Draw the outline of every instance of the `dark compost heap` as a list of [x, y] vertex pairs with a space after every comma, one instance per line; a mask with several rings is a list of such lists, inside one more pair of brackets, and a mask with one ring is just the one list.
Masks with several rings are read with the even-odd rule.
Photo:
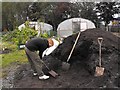
[[[52, 76], [49, 80], [43, 81], [38, 80], [38, 78], [32, 76], [30, 72], [32, 72], [30, 70], [26, 70], [27, 64], [26, 67], [22, 67], [17, 71], [22, 71], [21, 73], [24, 71], [24, 73], [28, 73], [28, 75], [25, 75], [19, 73], [19, 75], [16, 73], [15, 87], [26, 87], [49, 88], [63, 88], [61, 87], [68, 88], [116, 88], [120, 87], [120, 71], [118, 71], [120, 66], [120, 58], [119, 60], [120, 52], [120, 46], [119, 41], [120, 43], [120, 38], [116, 37], [116, 36], [109, 32], [104, 31], [99, 29], [90, 29], [81, 33], [81, 35], [76, 46], [69, 63], [72, 65], [68, 71], [63, 71], [61, 67], [61, 65], [62, 61], [66, 61], [69, 55], [71, 49], [74, 43], [77, 36], [77, 34], [72, 35], [67, 38], [64, 39], [63, 43], [58, 46], [50, 55], [43, 58], [43, 59], [48, 66], [52, 69], [59, 73], [59, 76], [56, 78], [52, 78]], [[103, 37], [102, 50], [102, 67], [106, 68], [105, 69], [104, 75], [99, 77], [95, 77], [94, 75], [95, 71], [95, 68], [98, 64], [98, 60], [99, 54], [98, 56], [99, 50], [99, 45], [97, 39], [99, 37]], [[44, 67], [43, 66], [43, 70], [46, 74], [47, 73], [47, 69]], [[21, 79], [20, 77], [19, 79], [20, 75], [22, 75]]]

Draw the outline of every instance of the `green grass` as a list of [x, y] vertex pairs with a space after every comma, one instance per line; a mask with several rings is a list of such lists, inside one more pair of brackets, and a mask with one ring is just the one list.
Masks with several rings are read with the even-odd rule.
[[3, 42], [1, 43], [0, 41], [0, 50], [1, 50], [5, 47], [6, 47], [11, 50], [9, 53], [4, 54], [0, 54], [0, 71], [2, 69], [2, 73], [0, 72], [0, 79], [2, 76], [2, 78], [7, 76], [9, 71], [10, 66], [11, 67], [15, 68], [13, 67], [15, 66], [26, 63], [28, 62], [24, 49], [22, 50], [18, 50], [18, 46], [14, 44], [13, 44], [10, 42]]
[[10, 42], [2, 42], [1, 40], [0, 45], [0, 50], [2, 50], [2, 48], [6, 48], [5, 47], [12, 50], [13, 51], [17, 50], [17, 48], [18, 46]]
[[13, 63], [18, 64], [26, 63], [27, 62], [27, 58], [25, 53], [24, 50], [16, 50], [16, 51], [6, 54], [2, 54], [2, 68], [8, 67], [9, 66]]
[[0, 54], [1, 59], [0, 60], [1, 64], [0, 62], [0, 66], [2, 66], [2, 69], [6, 67], [9, 67], [12, 63], [16, 64], [20, 64], [28, 62], [27, 61], [27, 59], [24, 49], [22, 50], [18, 50], [18, 46], [14, 44], [13, 44], [10, 42], [2, 42], [2, 44], [0, 46], [2, 46], [1, 49], [4, 47], [6, 47], [11, 50], [10, 53], [4, 54]]

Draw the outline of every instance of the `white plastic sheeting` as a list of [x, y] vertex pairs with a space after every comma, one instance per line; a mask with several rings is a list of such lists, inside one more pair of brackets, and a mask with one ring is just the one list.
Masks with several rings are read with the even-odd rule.
[[75, 30], [80, 31], [78, 30], [85, 31], [87, 29], [94, 28], [95, 28], [95, 27], [94, 23], [89, 20], [81, 18], [70, 18], [72, 19], [68, 19], [62, 22], [58, 25], [57, 32], [58, 36], [62, 37], [66, 37], [73, 34], [75, 32], [77, 31]]
[[22, 28], [25, 28], [25, 24], [21, 24], [18, 28], [21, 32]]
[[[39, 30], [41, 27], [41, 30], [45, 31], [49, 31], [53, 29], [52, 25], [45, 23], [41, 22], [37, 23], [39, 22], [29, 22], [29, 27], [33, 28], [34, 26], [35, 28], [35, 30]], [[22, 30], [22, 28], [25, 28], [25, 23], [21, 24], [18, 28], [20, 30]]]

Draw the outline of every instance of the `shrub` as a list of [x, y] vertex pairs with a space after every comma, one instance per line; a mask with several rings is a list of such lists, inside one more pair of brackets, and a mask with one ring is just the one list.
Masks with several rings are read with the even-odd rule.
[[24, 27], [26, 28], [22, 28], [22, 30], [20, 30], [16, 29], [12, 31], [7, 33], [4, 35], [3, 36], [3, 40], [5, 41], [9, 41], [14, 43], [15, 44], [25, 44], [26, 41], [30, 39], [30, 37], [33, 37], [37, 35], [37, 31], [35, 31], [35, 30], [28, 27]]
[[40, 34], [39, 37], [46, 38], [53, 37], [51, 36], [56, 36], [56, 32], [51, 30], [49, 31], [45, 31], [45, 32]]
[[49, 37], [48, 33], [46, 32], [45, 32], [41, 34], [40, 37], [47, 38]]

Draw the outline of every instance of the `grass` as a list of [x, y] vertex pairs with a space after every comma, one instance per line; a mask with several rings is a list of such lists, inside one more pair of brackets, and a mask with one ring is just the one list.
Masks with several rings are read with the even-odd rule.
[[0, 74], [0, 77], [4, 78], [5, 77], [8, 75], [10, 67], [14, 68], [15, 67], [18, 65], [22, 64], [27, 63], [27, 58], [25, 54], [24, 50], [16, 50], [16, 51], [6, 54], [4, 54], [0, 55], [0, 58], [2, 55], [2, 60], [1, 58], [2, 62], [1, 64], [0, 62], [0, 66], [2, 66], [2, 74]]
[[28, 62], [24, 49], [22, 50], [18, 50], [18, 46], [14, 44], [13, 44], [10, 42], [0, 42], [0, 50], [1, 50], [5, 47], [6, 47], [11, 50], [10, 53], [2, 54], [0, 54], [0, 72], [2, 70], [2, 74], [0, 73], [0, 77], [8, 76], [7, 75], [7, 70], [11, 67], [21, 64], [27, 63]]
[[2, 42], [1, 40], [0, 45], [0, 50], [1, 50], [6, 47], [7, 48], [12, 50], [13, 51], [17, 50], [17, 45], [13, 44], [10, 42]]
[[0, 50], [3, 50], [1, 49], [5, 47], [11, 50], [10, 53], [4, 54], [0, 54], [1, 60], [0, 67], [2, 64], [2, 68], [9, 66], [10, 64], [16, 62], [14, 63], [20, 64], [28, 61], [27, 60], [27, 59], [24, 49], [22, 50], [18, 50], [18, 46], [14, 44], [13, 44], [10, 42], [2, 42], [2, 44], [0, 46], [1, 47]]
[[16, 51], [6, 54], [2, 54], [2, 68], [4, 68], [11, 65], [12, 63], [21, 64], [27, 62], [27, 58], [25, 54], [24, 50], [16, 50]]

